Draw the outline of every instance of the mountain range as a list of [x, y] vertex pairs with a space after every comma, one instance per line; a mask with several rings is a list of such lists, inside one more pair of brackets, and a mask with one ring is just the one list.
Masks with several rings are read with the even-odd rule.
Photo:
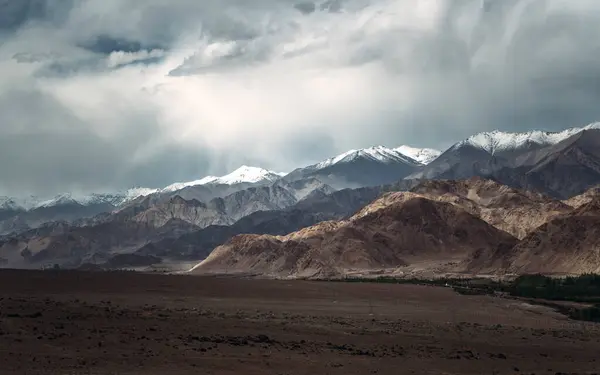
[[596, 184], [600, 175], [600, 123], [594, 123], [582, 128], [574, 128], [556, 133], [537, 131], [522, 133], [508, 133], [497, 131], [477, 134], [454, 145], [425, 167], [407, 177], [414, 179], [460, 179], [478, 176], [496, 179], [509, 185], [525, 189], [534, 189], [559, 198], [566, 198], [583, 192], [587, 188]]
[[[126, 206], [140, 204], [147, 196], [153, 202], [167, 201], [176, 195], [188, 200], [197, 200], [205, 202], [218, 198], [222, 198], [246, 189], [270, 185], [277, 185], [285, 189], [290, 188], [295, 200], [299, 200], [316, 189], [332, 191], [350, 187], [370, 186], [393, 182], [413, 172], [440, 152], [430, 149], [420, 149], [404, 146], [394, 150], [381, 147], [351, 151], [317, 164], [296, 170], [288, 174], [275, 172], [256, 167], [244, 166], [222, 177], [208, 176], [198, 180], [175, 183], [160, 189], [138, 187], [114, 193], [94, 193], [87, 195], [62, 194], [51, 199], [44, 200], [34, 196], [23, 199], [8, 197], [0, 197], [0, 234], [16, 233], [35, 228], [47, 222], [58, 221], [74, 222], [92, 218], [98, 214], [114, 212]], [[324, 184], [331, 185], [324, 188]]]
[[[405, 146], [390, 148], [379, 146], [351, 151], [285, 174], [247, 166], [221, 177], [209, 176], [195, 181], [175, 183], [161, 189], [135, 188], [122, 192], [84, 196], [64, 194], [50, 200], [1, 198], [0, 210], [0, 263], [6, 267], [35, 268], [49, 264], [70, 268], [85, 267], [99, 268], [140, 267], [154, 264], [209, 259], [194, 272], [218, 270], [224, 265], [233, 272], [237, 266], [229, 267], [231, 260], [216, 255], [241, 252], [247, 247], [252, 254], [260, 249], [282, 253], [287, 265], [285, 246], [303, 247], [312, 254], [333, 246], [326, 257], [322, 254], [310, 265], [296, 261], [296, 271], [272, 266], [244, 271], [288, 276], [337, 274], [351, 271], [353, 264], [359, 268], [387, 265], [382, 259], [374, 261], [359, 250], [356, 261], [342, 250], [356, 243], [383, 251], [378, 241], [398, 247], [409, 232], [416, 241], [422, 234], [406, 223], [414, 216], [434, 223], [441, 230], [418, 241], [423, 251], [450, 255], [443, 261], [455, 262], [455, 254], [464, 269], [488, 270], [498, 266], [480, 263], [473, 254], [497, 254], [496, 250], [512, 247], [555, 218], [573, 213], [573, 201], [593, 200], [595, 190], [589, 189], [600, 183], [600, 123], [556, 133], [537, 131], [522, 133], [491, 132], [476, 134], [442, 152]], [[492, 240], [466, 237], [476, 249], [454, 239], [441, 239], [471, 227], [493, 236]], [[392, 207], [374, 215], [383, 221], [374, 226], [357, 214], [371, 203]], [[465, 229], [445, 221], [453, 215], [463, 215], [462, 210], [478, 220], [465, 219]], [[395, 254], [390, 265], [413, 264], [412, 256]], [[297, 233], [318, 233], [319, 240], [298, 241]], [[473, 176], [496, 184], [470, 186]], [[333, 233], [344, 243], [330, 242], [321, 233]], [[386, 212], [404, 222], [403, 226], [391, 219], [377, 216]], [[440, 247], [429, 241], [436, 236], [449, 245]], [[374, 245], [361, 231], [378, 234]], [[478, 189], [489, 189], [491, 196], [479, 192], [476, 200], [472, 193]], [[410, 216], [394, 216], [401, 206]], [[473, 257], [471, 269], [465, 266], [468, 257]], [[252, 235], [258, 235], [262, 242], [254, 242]], [[483, 222], [493, 228], [484, 230]], [[323, 259], [333, 262], [326, 266]], [[495, 245], [498, 238], [502, 246]]]
[[327, 278], [354, 275], [389, 275], [409, 277], [430, 277], [442, 275], [475, 275], [490, 274], [505, 275], [537, 272], [549, 274], [575, 274], [600, 271], [600, 259], [596, 256], [600, 248], [600, 197], [598, 188], [585, 193], [587, 202], [575, 207], [539, 193], [517, 190], [491, 180], [476, 177], [466, 180], [425, 181], [406, 192], [386, 193], [347, 219], [322, 222], [285, 235], [244, 234], [236, 236], [213, 250], [207, 258], [191, 269], [193, 273], [202, 274], [259, 275], [264, 277]]

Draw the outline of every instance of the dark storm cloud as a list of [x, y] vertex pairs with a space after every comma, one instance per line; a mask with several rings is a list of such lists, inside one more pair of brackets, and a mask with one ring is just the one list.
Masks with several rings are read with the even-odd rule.
[[299, 11], [304, 14], [308, 14], [312, 13], [316, 10], [316, 6], [314, 2], [302, 2], [294, 5], [295, 8]]
[[0, 193], [52, 194], [71, 189], [85, 191], [161, 185], [224, 173], [246, 163], [283, 171], [354, 148], [375, 145], [445, 147], [475, 132], [496, 129], [515, 131], [534, 129], [556, 130], [600, 120], [600, 3], [594, 0], [338, 0], [316, 1], [282, 0], [131, 1], [113, 0], [0, 0], [0, 171]]
[[27, 23], [42, 22], [49, 22], [57, 24], [65, 20], [74, 3], [74, 0], [0, 0], [0, 31], [5, 30], [13, 31]]
[[138, 41], [125, 39], [126, 38], [116, 38], [106, 35], [99, 35], [81, 43], [80, 46], [92, 52], [104, 54], [109, 54], [115, 51], [121, 51], [129, 53], [138, 52], [144, 50], [166, 49], [162, 46], [158, 45], [145, 45]]

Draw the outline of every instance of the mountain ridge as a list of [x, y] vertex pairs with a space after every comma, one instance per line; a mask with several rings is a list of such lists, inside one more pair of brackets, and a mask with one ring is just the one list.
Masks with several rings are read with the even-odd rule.
[[[556, 133], [540, 132], [514, 133], [503, 142], [485, 143], [483, 148], [469, 144], [450, 148], [437, 158], [435, 150], [398, 147], [414, 154], [415, 159], [402, 154], [398, 151], [380, 146], [347, 152], [313, 165], [295, 170], [285, 176], [259, 168], [244, 166], [217, 181], [212, 177], [205, 178], [202, 185], [195, 182], [173, 184], [157, 194], [142, 188], [131, 190], [128, 197], [134, 199], [117, 206], [120, 196], [95, 194], [84, 206], [72, 194], [63, 194], [31, 211], [24, 211], [15, 206], [15, 200], [4, 199], [4, 209], [0, 209], [0, 256], [13, 262], [26, 249], [31, 261], [52, 261], [55, 254], [64, 254], [57, 260], [71, 266], [90, 257], [103, 262], [120, 253], [138, 253], [142, 255], [200, 260], [216, 247], [238, 234], [284, 235], [324, 221], [345, 219], [387, 192], [408, 190], [434, 202], [449, 203], [522, 241], [537, 227], [587, 202], [585, 196], [573, 197], [592, 187], [600, 185], [600, 135], [599, 122], [582, 128], [569, 129]], [[431, 178], [408, 178], [422, 172], [433, 171]], [[429, 158], [434, 160], [424, 166], [417, 158]], [[70, 259], [65, 249], [72, 249], [75, 255]], [[11, 245], [15, 240], [20, 250]], [[528, 141], [532, 137], [543, 141]], [[12, 256], [2, 256], [5, 250]]]
[[[525, 272], [561, 273], [578, 274], [600, 270], [599, 239], [600, 197], [594, 187], [584, 194], [585, 203], [575, 207], [535, 192], [520, 191], [493, 181], [476, 177], [468, 180], [452, 181], [426, 181], [405, 192], [386, 193], [347, 219], [322, 222], [285, 235], [245, 234], [233, 237], [217, 248], [204, 260], [189, 271], [196, 274], [221, 274], [258, 275], [267, 277], [320, 278], [369, 275], [389, 275], [401, 277], [431, 277], [438, 275], [518, 274]], [[530, 206], [524, 211], [518, 211], [525, 204]], [[544, 249], [545, 244], [553, 244], [549, 250]]]

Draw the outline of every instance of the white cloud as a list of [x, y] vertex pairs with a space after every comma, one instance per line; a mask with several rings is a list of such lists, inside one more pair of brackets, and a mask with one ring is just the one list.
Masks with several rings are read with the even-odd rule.
[[143, 50], [136, 52], [113, 51], [107, 58], [107, 67], [111, 69], [117, 68], [134, 63], [143, 62], [147, 62], [153, 60], [157, 60], [162, 58], [166, 55], [165, 51], [158, 49], [154, 49], [152, 50]]

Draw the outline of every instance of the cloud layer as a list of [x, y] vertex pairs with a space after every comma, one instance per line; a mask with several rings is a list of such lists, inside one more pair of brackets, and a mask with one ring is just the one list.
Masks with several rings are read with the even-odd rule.
[[477, 131], [497, 129], [518, 131], [532, 129], [556, 130], [600, 120], [600, 3], [593, 0], [330, 0], [317, 2], [278, 0], [168, 0], [125, 1], [117, 0], [0, 0], [0, 194], [54, 194], [64, 191], [106, 191], [134, 186], [154, 187], [229, 171], [244, 163], [284, 171], [353, 148], [377, 145], [397, 146], [402, 144], [443, 148]]

